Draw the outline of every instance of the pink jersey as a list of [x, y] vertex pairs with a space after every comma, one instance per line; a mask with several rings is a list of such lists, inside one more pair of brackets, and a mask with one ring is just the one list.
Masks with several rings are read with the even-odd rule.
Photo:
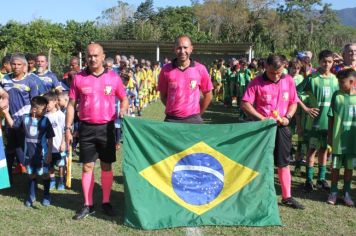
[[121, 79], [114, 71], [106, 71], [97, 77], [87, 72], [89, 71], [85, 70], [75, 75], [69, 93], [69, 97], [74, 100], [79, 101], [79, 120], [93, 124], [104, 124], [116, 119], [117, 115], [115, 107], [115, 98], [117, 97], [121, 100], [126, 97], [125, 89]]
[[250, 82], [246, 91], [242, 99], [243, 101], [248, 102], [254, 106], [257, 112], [258, 112], [265, 117], [273, 118], [272, 113], [275, 110], [277, 110], [280, 117], [285, 116], [287, 112], [290, 105], [297, 103], [299, 99], [297, 95], [295, 84], [293, 78], [289, 75], [285, 75], [276, 83], [269, 80], [265, 74], [257, 77]]
[[203, 65], [197, 62], [192, 62], [190, 66], [184, 70], [181, 70], [175, 66], [175, 60], [173, 62], [164, 66], [159, 75], [158, 90], [163, 94], [167, 94], [166, 108], [165, 113], [168, 115], [182, 118], [201, 113], [200, 112], [200, 92], [205, 93], [209, 92], [214, 88], [207, 70]]

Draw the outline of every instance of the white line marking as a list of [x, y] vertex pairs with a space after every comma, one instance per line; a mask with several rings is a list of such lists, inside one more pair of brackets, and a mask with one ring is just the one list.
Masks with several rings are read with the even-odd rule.
[[179, 165], [181, 166], [176, 166], [173, 171], [173, 172], [180, 171], [189, 170], [193, 170], [200, 171], [212, 174], [216, 177], [222, 182], [224, 182], [224, 176], [222, 174], [215, 170], [208, 167], [201, 166], [183, 165]]

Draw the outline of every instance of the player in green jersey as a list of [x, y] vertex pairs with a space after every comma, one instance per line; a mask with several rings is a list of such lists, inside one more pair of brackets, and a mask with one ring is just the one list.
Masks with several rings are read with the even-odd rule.
[[328, 50], [324, 50], [319, 53], [319, 67], [317, 72], [313, 73], [304, 80], [297, 88], [298, 93], [307, 92], [309, 95], [310, 106], [319, 109], [319, 115], [314, 118], [310, 134], [309, 145], [309, 149], [307, 154], [306, 173], [306, 180], [304, 188], [305, 192], [311, 192], [315, 188], [313, 184], [314, 166], [314, 158], [318, 150], [318, 165], [319, 169], [317, 183], [317, 188], [329, 191], [330, 187], [325, 178], [326, 172], [326, 165], [328, 153], [327, 148], [327, 140], [328, 120], [327, 113], [329, 109], [332, 96], [335, 91], [339, 89], [337, 79], [331, 72], [333, 64], [333, 52]]
[[331, 191], [327, 201], [330, 204], [335, 204], [337, 199], [338, 190], [339, 170], [343, 165], [345, 169], [344, 176], [344, 188], [343, 186], [344, 195], [343, 199], [345, 204], [348, 206], [354, 206], [354, 203], [351, 198], [350, 193], [353, 167], [353, 161], [356, 156], [356, 147], [355, 143], [356, 135], [356, 90], [353, 85], [353, 84], [356, 79], [356, 72], [352, 69], [348, 69], [338, 72], [337, 76], [339, 81], [340, 90], [334, 93], [331, 101], [331, 105], [328, 114], [329, 118], [328, 141], [329, 145], [332, 145], [332, 151], [333, 155], [331, 179]]

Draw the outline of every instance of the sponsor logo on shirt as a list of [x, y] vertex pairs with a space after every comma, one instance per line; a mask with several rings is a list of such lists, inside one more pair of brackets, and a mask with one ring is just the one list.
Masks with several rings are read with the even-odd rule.
[[263, 98], [266, 102], [270, 102], [272, 99], [272, 95], [270, 94], [265, 94], [264, 96], [263, 94]]
[[44, 77], [40, 77], [40, 79], [46, 83], [52, 83], [52, 78], [45, 76]]
[[36, 136], [37, 134], [37, 126], [32, 126], [31, 124], [30, 129], [30, 135], [32, 136]]
[[81, 91], [83, 94], [87, 94], [92, 92], [92, 88], [90, 87], [83, 87], [81, 90]]
[[329, 87], [323, 87], [322, 91], [324, 92], [322, 92], [324, 97], [330, 97], [331, 95], [331, 88]]

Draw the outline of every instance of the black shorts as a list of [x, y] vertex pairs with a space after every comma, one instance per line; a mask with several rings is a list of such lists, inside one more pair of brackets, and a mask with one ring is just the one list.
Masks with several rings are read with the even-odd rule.
[[6, 129], [7, 141], [6, 149], [9, 150], [14, 150], [17, 148], [24, 148], [25, 136], [24, 132], [22, 129], [18, 128], [11, 128], [7, 127]]
[[278, 126], [277, 129], [275, 144], [274, 155], [274, 163], [276, 167], [284, 167], [288, 166], [291, 160], [291, 133], [288, 127], [284, 126]]
[[92, 124], [84, 122], [80, 122], [79, 128], [80, 162], [85, 163], [95, 162], [99, 158], [102, 162], [107, 163], [112, 163], [116, 161], [115, 136], [115, 128], [114, 121], [104, 124]]
[[186, 117], [182, 118], [174, 116], [166, 115], [165, 120], [163, 121], [168, 122], [183, 123], [198, 124], [202, 124], [203, 122], [203, 120], [199, 114], [195, 114], [197, 115], [193, 115]]

